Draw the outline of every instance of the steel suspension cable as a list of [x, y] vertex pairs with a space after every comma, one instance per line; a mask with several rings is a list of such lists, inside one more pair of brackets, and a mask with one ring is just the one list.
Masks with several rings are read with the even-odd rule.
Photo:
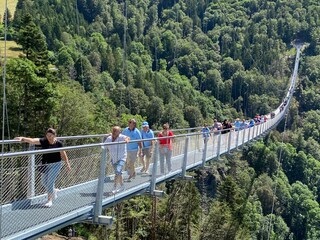
[[0, 237], [1, 239], [2, 235], [2, 218], [3, 210], [2, 206], [3, 198], [2, 200], [3, 194], [3, 184], [4, 164], [4, 160], [3, 156], [4, 152], [4, 141], [5, 133], [4, 135], [5, 123], [5, 119], [6, 113], [5, 115], [6, 99], [6, 62], [7, 54], [6, 47], [7, 37], [8, 17], [8, 5], [7, 0], [5, 0], [5, 10], [6, 8], [4, 19], [4, 23], [5, 27], [4, 32], [4, 58], [2, 75], [3, 81], [3, 97], [2, 126], [2, 145], [1, 150], [2, 148], [1, 165], [0, 188]]
[[[282, 163], [282, 157], [283, 149], [284, 137], [287, 124], [288, 113], [286, 111], [285, 115], [284, 130], [283, 128], [282, 136], [278, 161], [279, 164], [277, 170], [276, 179], [278, 179], [280, 170]], [[277, 183], [275, 183], [273, 191], [272, 200], [272, 205], [269, 222], [267, 227], [268, 231], [267, 240], [271, 239], [270, 238], [270, 234], [272, 229], [273, 217], [275, 202], [275, 197], [277, 189]]]
[[83, 69], [82, 51], [82, 50], [80, 34], [80, 24], [79, 13], [78, 4], [78, 0], [75, 1], [76, 5], [75, 3], [76, 11], [76, 15], [77, 29], [77, 33], [80, 39], [79, 47], [81, 51], [79, 52], [81, 53], [80, 60], [81, 76], [81, 81], [83, 90], [85, 90], [84, 80]]

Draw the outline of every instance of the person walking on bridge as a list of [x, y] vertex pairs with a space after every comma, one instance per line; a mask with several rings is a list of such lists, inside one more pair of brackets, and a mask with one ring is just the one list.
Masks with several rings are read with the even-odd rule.
[[[112, 192], [114, 194], [118, 192], [123, 191], [124, 189], [122, 174], [123, 167], [125, 164], [127, 156], [127, 144], [121, 143], [113, 145], [107, 145], [108, 151], [109, 149], [109, 154], [115, 173], [114, 184], [114, 188]], [[111, 135], [107, 138], [105, 142], [107, 143], [118, 142], [129, 142], [130, 138], [122, 134], [121, 133], [121, 128], [118, 126], [113, 126]], [[118, 190], [117, 185], [120, 185], [120, 188]]]
[[172, 131], [169, 130], [169, 124], [167, 123], [165, 124], [163, 124], [163, 131], [158, 134], [159, 139], [160, 157], [160, 168], [161, 174], [164, 174], [165, 173], [164, 168], [164, 158], [166, 158], [166, 163], [168, 172], [170, 172], [172, 169], [171, 160], [173, 148], [173, 135]]
[[[148, 141], [146, 141], [142, 142], [142, 147], [143, 145], [142, 152], [141, 161], [143, 165], [143, 169], [142, 167], [141, 172], [143, 174], [149, 174], [149, 167], [150, 161], [152, 154], [154, 141], [152, 140]], [[147, 123], [146, 121], [142, 123], [142, 128], [141, 133], [142, 139], [152, 139], [154, 138], [154, 134], [152, 130], [149, 127], [148, 121]]]
[[[45, 207], [51, 207], [53, 203], [53, 200], [57, 198], [57, 193], [58, 189], [55, 189], [55, 182], [61, 168], [61, 157], [65, 161], [68, 171], [72, 170], [71, 169], [68, 157], [65, 151], [46, 153], [42, 155], [42, 162], [41, 160], [42, 165], [38, 168], [41, 173], [41, 178], [42, 184], [45, 188], [48, 194], [48, 198], [47, 203], [44, 204]], [[15, 140], [22, 142], [25, 142], [31, 144], [37, 145], [41, 145], [41, 148], [44, 149], [63, 148], [63, 145], [61, 141], [57, 140], [56, 135], [56, 130], [52, 128], [46, 129], [45, 137], [43, 138], [16, 137]]]
[[[142, 143], [140, 142], [134, 142], [132, 143], [128, 143], [127, 150], [127, 160], [126, 165], [127, 163], [127, 169], [129, 177], [128, 177], [127, 181], [129, 181], [136, 176], [135, 167], [135, 163], [137, 159], [138, 150], [140, 149], [139, 154], [140, 157], [142, 154]], [[128, 123], [128, 127], [123, 130], [122, 134], [130, 138], [130, 141], [135, 140], [142, 140], [140, 131], [136, 128], [136, 120], [134, 119], [130, 119]]]

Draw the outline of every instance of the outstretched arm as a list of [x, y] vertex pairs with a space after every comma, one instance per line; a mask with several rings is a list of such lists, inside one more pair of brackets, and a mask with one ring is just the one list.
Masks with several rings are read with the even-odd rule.
[[61, 151], [60, 153], [62, 158], [65, 162], [67, 166], [68, 171], [72, 170], [71, 169], [67, 154], [66, 153], [65, 151]]
[[31, 144], [40, 145], [40, 139], [38, 138], [33, 138], [21, 137], [17, 137], [13, 139], [21, 142], [25, 142]]

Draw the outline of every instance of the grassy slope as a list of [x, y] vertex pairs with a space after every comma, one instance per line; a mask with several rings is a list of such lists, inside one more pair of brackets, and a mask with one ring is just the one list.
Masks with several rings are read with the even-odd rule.
[[[21, 50], [17, 44], [13, 41], [7, 41], [6, 46], [7, 44], [7, 57], [17, 57], [22, 53]], [[13, 17], [18, 0], [7, 0], [7, 5], [10, 12], [12, 16]], [[5, 11], [6, 0], [1, 0], [0, 3], [0, 22], [2, 25], [2, 22]], [[4, 55], [4, 41], [0, 41], [0, 56], [3, 57]], [[4, 37], [2, 36], [0, 36], [0, 37]]]
[[[7, 0], [7, 5], [10, 12], [13, 18], [15, 10], [18, 0]], [[3, 17], [5, 10], [5, 8], [6, 0], [1, 0], [0, 3], [0, 14], [1, 18], [0, 19], [0, 23], [2, 23]]]
[[[22, 54], [21, 48], [20, 46], [15, 43], [17, 42], [11, 41], [7, 41], [6, 46], [7, 51], [6, 53], [7, 57], [11, 58], [15, 58]], [[2, 39], [0, 42], [0, 56], [3, 57], [4, 55], [4, 47], [5, 43]]]

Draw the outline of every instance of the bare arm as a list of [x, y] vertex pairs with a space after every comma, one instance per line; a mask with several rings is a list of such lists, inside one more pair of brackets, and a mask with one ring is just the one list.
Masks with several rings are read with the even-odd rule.
[[72, 170], [71, 169], [67, 154], [66, 153], [65, 151], [60, 151], [61, 156], [62, 158], [65, 162], [67, 166], [68, 171]]
[[31, 144], [40, 145], [40, 139], [38, 138], [33, 138], [21, 137], [17, 137], [13, 139], [21, 142], [25, 142]]

